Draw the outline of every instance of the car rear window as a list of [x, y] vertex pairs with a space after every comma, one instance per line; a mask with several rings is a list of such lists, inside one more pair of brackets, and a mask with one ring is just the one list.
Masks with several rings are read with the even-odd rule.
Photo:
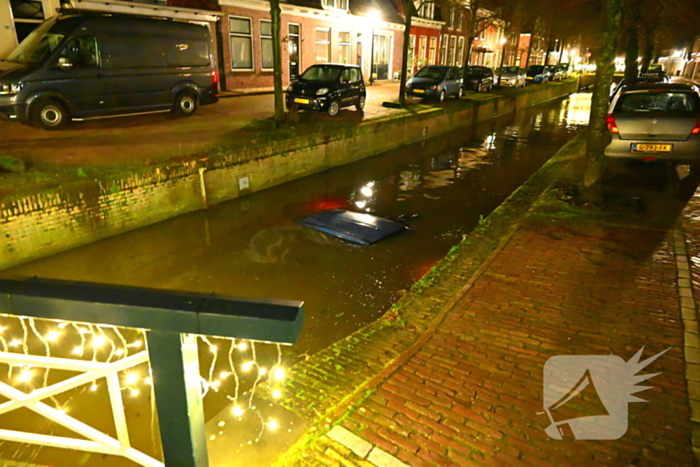
[[651, 92], [623, 94], [620, 98], [615, 110], [625, 112], [647, 112], [651, 111], [674, 112], [692, 112], [700, 110], [700, 99], [695, 94], [684, 92], [662, 92]]

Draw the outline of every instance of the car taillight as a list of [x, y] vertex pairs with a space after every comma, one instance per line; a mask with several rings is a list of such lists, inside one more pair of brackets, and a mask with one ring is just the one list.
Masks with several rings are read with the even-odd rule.
[[617, 126], [614, 118], [612, 114], [608, 114], [606, 118], [606, 121], [608, 130], [612, 133], [619, 133], [619, 130]]
[[700, 134], [700, 122], [699, 120], [695, 127], [691, 130], [691, 134]]
[[213, 71], [211, 72], [212, 80], [212, 86], [217, 86], [218, 84], [218, 75], [217, 71]]

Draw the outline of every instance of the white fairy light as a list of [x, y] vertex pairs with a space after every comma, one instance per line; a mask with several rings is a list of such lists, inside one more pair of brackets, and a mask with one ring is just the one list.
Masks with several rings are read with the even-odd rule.
[[275, 380], [276, 380], [280, 381], [284, 379], [286, 375], [286, 373], [284, 369], [279, 367], [275, 367], [272, 373]]
[[245, 412], [245, 410], [238, 405], [234, 405], [234, 406], [232, 409], [232, 411], [233, 415], [238, 417], [242, 416]]
[[241, 342], [236, 346], [238, 350], [244, 351], [248, 349], [248, 344], [244, 342]]
[[214, 380], [211, 384], [212, 387], [216, 389], [218, 389], [221, 385], [221, 381], [219, 380]]
[[126, 376], [126, 382], [128, 385], [132, 385], [137, 383], [139, 379], [139, 375], [136, 373], [128, 373]]
[[124, 350], [122, 349], [119, 349], [115, 350], [115, 355], [120, 356], [122, 356], [124, 354]]
[[270, 420], [267, 424], [268, 429], [275, 431], [279, 426], [279, 423], [275, 420]]
[[267, 373], [267, 368], [263, 367], [260, 367], [258, 371], [259, 371], [259, 375], [263, 376], [264, 375]]
[[137, 389], [132, 389], [130, 393], [132, 397], [137, 397], [139, 394], [139, 390]]
[[282, 394], [281, 391], [276, 389], [277, 390], [273, 390], [272, 395], [273, 398], [277, 399], [281, 398]]
[[248, 362], [244, 362], [241, 368], [244, 371], [249, 371], [255, 364], [255, 362], [253, 361], [246, 361]]
[[25, 383], [29, 382], [33, 376], [33, 372], [32, 370], [28, 368], [24, 368], [17, 377], [18, 381]]
[[82, 346], [78, 346], [73, 349], [73, 354], [80, 355], [84, 352], [84, 348]]
[[218, 347], [214, 345], [210, 345], [209, 349], [212, 353], [216, 353], [218, 349]]
[[93, 383], [90, 388], [91, 391], [94, 392], [98, 389], [98, 387], [96, 383]]
[[93, 336], [91, 343], [93, 348], [100, 348], [105, 345], [105, 344], [107, 340], [104, 336], [99, 335], [97, 336]]
[[146, 377], [144, 380], [145, 384], [150, 385], [152, 385], [152, 378], [150, 377]]
[[137, 340], [128, 345], [128, 347], [139, 348], [141, 348], [143, 344], [144, 343], [140, 340]]
[[220, 376], [221, 379], [225, 379], [229, 377], [232, 374], [226, 371], [221, 371], [219, 376]]
[[45, 337], [46, 340], [50, 342], [54, 342], [58, 340], [61, 334], [60, 332], [56, 331], [50, 331]]
[[67, 322], [62, 322], [58, 324], [58, 328], [60, 329], [64, 329], [68, 324]]
[[9, 344], [12, 347], [17, 347], [22, 344], [22, 341], [18, 339], [12, 339]]

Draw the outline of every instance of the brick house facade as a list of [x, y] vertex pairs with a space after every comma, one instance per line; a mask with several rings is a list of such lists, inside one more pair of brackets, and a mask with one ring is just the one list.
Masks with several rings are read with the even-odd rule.
[[[370, 68], [373, 62], [376, 79], [393, 79], [394, 73], [400, 71], [404, 27], [398, 14], [387, 3], [373, 22], [362, 7], [346, 0], [324, 0], [324, 4], [305, 1], [304, 4], [281, 3], [281, 22], [283, 84], [287, 85], [307, 68], [316, 63], [344, 63], [361, 65], [365, 81], [370, 80]], [[222, 45], [222, 83], [225, 89], [247, 92], [272, 90], [273, 86], [272, 53], [269, 2], [262, 0], [219, 0], [224, 17], [219, 26]], [[333, 1], [337, 2], [338, 9], [328, 5]], [[371, 40], [374, 36], [374, 48]]]

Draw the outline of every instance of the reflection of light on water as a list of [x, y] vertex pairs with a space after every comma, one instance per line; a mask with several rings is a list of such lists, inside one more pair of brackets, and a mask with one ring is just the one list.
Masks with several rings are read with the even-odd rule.
[[369, 206], [374, 202], [373, 198], [375, 194], [374, 185], [375, 187], [375, 181], [370, 181], [361, 187], [358, 191], [351, 194], [350, 198], [350, 202], [354, 203], [359, 209], [364, 209], [368, 212], [372, 211]]
[[[458, 155], [457, 167], [457, 171], [461, 172], [472, 169], [479, 165], [486, 165], [490, 164], [489, 155], [488, 151], [485, 149], [486, 143], [480, 147], [472, 147], [474, 148], [464, 147], [460, 148]], [[489, 137], [493, 136], [495, 141], [495, 135], [489, 135]]]
[[496, 149], [496, 143], [497, 137], [496, 133], [493, 133], [486, 136], [483, 146], [485, 150], [492, 150]]
[[399, 191], [412, 191], [416, 189], [420, 184], [420, 172], [417, 170], [413, 171], [401, 171], [399, 175]]
[[592, 94], [590, 93], [576, 93], [569, 96], [566, 107], [562, 106], [561, 111], [564, 116], [560, 119], [562, 123], [566, 123], [568, 128], [572, 126], [576, 126], [587, 125], [589, 121], [591, 100]]
[[538, 113], [535, 117], [535, 119], [532, 126], [533, 130], [539, 131], [542, 127], [542, 123], [543, 119], [542, 113]]

